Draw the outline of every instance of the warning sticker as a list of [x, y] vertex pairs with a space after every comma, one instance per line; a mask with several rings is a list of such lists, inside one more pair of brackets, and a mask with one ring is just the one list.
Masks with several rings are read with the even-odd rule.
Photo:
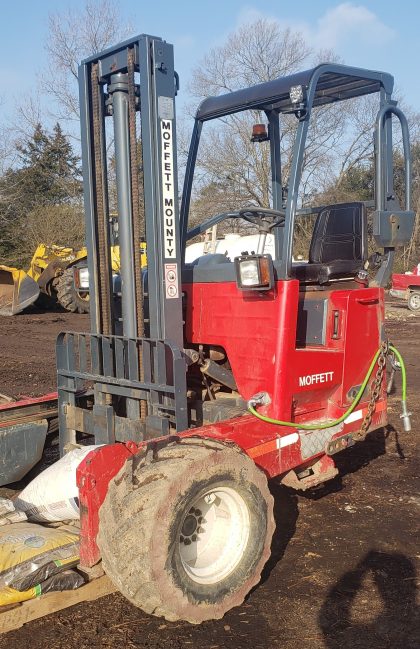
[[178, 279], [177, 264], [165, 264], [165, 276], [166, 294], [166, 298], [177, 298], [179, 295], [178, 283]]

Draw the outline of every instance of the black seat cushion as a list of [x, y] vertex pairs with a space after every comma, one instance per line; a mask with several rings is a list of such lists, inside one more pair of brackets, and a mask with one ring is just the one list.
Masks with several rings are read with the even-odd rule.
[[367, 258], [367, 222], [365, 205], [360, 202], [353, 202], [334, 205], [325, 207], [319, 214], [316, 221], [312, 237], [309, 254], [309, 261], [305, 264], [294, 264], [292, 273], [295, 278], [304, 283], [314, 283], [325, 284], [332, 280], [355, 276], [364, 265]]

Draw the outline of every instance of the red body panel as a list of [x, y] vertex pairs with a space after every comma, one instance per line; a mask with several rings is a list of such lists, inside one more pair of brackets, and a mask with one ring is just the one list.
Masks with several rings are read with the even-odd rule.
[[[326, 301], [322, 344], [297, 348], [298, 304], [303, 297], [297, 280], [278, 281], [274, 290], [264, 293], [250, 293], [239, 290], [235, 283], [199, 283], [184, 285], [183, 289], [186, 295], [186, 317], [185, 336], [187, 344], [205, 344], [224, 347], [241, 395], [246, 400], [259, 391], [268, 392], [272, 403], [260, 411], [273, 418], [304, 423], [336, 419], [345, 413], [354, 397], [350, 392], [362, 383], [373, 357], [380, 345], [384, 318], [384, 289], [353, 286], [345, 289], [339, 282], [327, 290], [306, 292], [305, 299], [318, 298]], [[348, 420], [325, 434], [320, 430], [305, 432], [294, 427], [283, 427], [264, 422], [250, 415], [186, 431], [182, 435], [196, 435], [228, 440], [242, 448], [269, 477], [283, 474], [291, 469], [304, 466], [325, 454], [326, 441], [340, 437], [358, 429], [365, 414], [369, 390]], [[96, 539], [98, 524], [98, 511], [106, 494], [108, 482], [119, 470], [129, 455], [142, 446], [130, 443], [102, 447], [88, 455], [79, 467], [77, 476], [80, 494], [82, 539], [81, 558], [83, 563], [91, 565], [100, 559]], [[373, 416], [371, 430], [387, 424], [386, 393], [384, 389]]]
[[[317, 294], [328, 300], [325, 328], [325, 345], [308, 346], [300, 349], [296, 347], [299, 289], [297, 280], [277, 282], [277, 290], [255, 296], [239, 290], [234, 283], [185, 285], [184, 289], [187, 295], [186, 342], [218, 345], [226, 350], [240, 394], [246, 399], [261, 391], [267, 391], [273, 403], [261, 412], [277, 419], [303, 421], [322, 418], [335, 418], [349, 407], [351, 400], [347, 397], [349, 389], [360, 384], [381, 341], [381, 331], [384, 318], [383, 290], [378, 288], [364, 288], [348, 290], [333, 289]], [[326, 375], [310, 385], [301, 386], [299, 378], [318, 374]], [[334, 337], [334, 311], [338, 311], [338, 334]]]
[[[128, 444], [116, 444], [104, 446], [88, 454], [78, 467], [76, 477], [79, 490], [81, 528], [80, 533], [80, 561], [82, 565], [92, 566], [100, 560], [100, 554], [96, 543], [99, 521], [99, 510], [105, 498], [109, 482], [119, 471], [131, 453], [132, 445]], [[134, 445], [136, 451], [138, 446]]]
[[13, 401], [2, 404], [0, 404], [0, 411], [4, 411], [23, 408], [32, 405], [40, 404], [52, 401], [57, 401], [58, 397], [58, 392], [53, 392], [40, 396], [42, 397], [27, 397], [18, 401]]

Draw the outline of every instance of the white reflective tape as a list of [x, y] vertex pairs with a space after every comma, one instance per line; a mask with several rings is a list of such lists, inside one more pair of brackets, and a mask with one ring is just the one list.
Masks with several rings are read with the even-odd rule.
[[345, 425], [346, 424], [348, 424], [358, 420], [362, 419], [363, 415], [363, 410], [358, 410], [353, 412], [344, 420]]
[[299, 436], [297, 432], [289, 434], [283, 437], [277, 438], [276, 442], [277, 448], [278, 449], [285, 447], [294, 443], [298, 441], [299, 440]]

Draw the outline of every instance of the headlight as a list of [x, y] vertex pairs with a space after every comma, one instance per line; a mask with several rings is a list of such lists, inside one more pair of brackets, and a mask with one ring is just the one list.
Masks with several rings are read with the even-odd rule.
[[240, 278], [240, 282], [242, 286], [258, 286], [260, 277], [259, 279], [258, 259], [250, 259], [248, 260], [243, 260], [239, 265]]
[[238, 289], [246, 290], [270, 290], [274, 284], [274, 275], [273, 264], [271, 256], [267, 255], [248, 255], [235, 258], [235, 264]]
[[74, 283], [77, 289], [89, 291], [89, 271], [87, 267], [83, 267], [79, 268], [76, 267], [74, 270]]

